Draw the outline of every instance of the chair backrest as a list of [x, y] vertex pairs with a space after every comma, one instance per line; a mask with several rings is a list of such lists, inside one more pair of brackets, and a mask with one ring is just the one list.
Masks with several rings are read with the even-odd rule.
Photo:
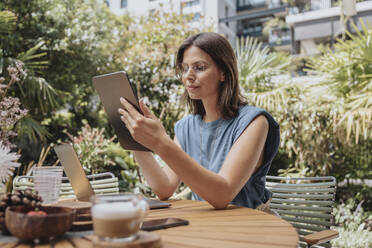
[[[333, 176], [322, 177], [290, 178], [271, 176], [267, 176], [266, 187], [273, 193], [272, 200], [270, 204], [270, 208], [279, 214], [284, 219], [291, 223], [297, 230], [300, 236], [300, 241], [302, 236], [318, 231], [329, 229], [334, 223], [334, 219], [332, 212], [335, 202], [336, 180]], [[330, 244], [324, 243], [322, 247], [330, 247]], [[304, 243], [300, 242], [300, 246], [305, 246]]]
[[[93, 188], [95, 194], [115, 194], [119, 193], [119, 187], [118, 178], [114, 174], [109, 172], [104, 172], [106, 173], [102, 173], [90, 175], [87, 176], [89, 181]], [[13, 179], [13, 190], [23, 189], [28, 188], [34, 188], [33, 176], [18, 176]], [[60, 193], [60, 198], [71, 198], [75, 197], [75, 195], [72, 188], [68, 178], [66, 177], [62, 177], [62, 181]]]

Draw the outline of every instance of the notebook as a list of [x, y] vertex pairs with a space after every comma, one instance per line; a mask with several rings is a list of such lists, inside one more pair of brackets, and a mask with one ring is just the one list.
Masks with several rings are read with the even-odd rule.
[[[75, 151], [71, 144], [62, 144], [54, 147], [55, 152], [63, 167], [66, 175], [69, 179], [73, 190], [75, 194], [78, 201], [85, 202], [89, 202], [91, 197], [95, 194], [93, 189], [86, 175]], [[171, 204], [166, 202], [162, 202], [158, 200], [150, 198], [145, 198], [149, 205], [151, 209], [165, 208], [170, 206]]]

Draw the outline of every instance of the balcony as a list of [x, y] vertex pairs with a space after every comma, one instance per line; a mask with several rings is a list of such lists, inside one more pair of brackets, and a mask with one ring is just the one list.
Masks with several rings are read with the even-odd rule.
[[237, 5], [236, 3], [237, 9], [237, 11], [241, 11], [246, 10], [257, 8], [265, 8], [267, 4], [266, 1], [267, 0], [237, 0]]
[[290, 10], [290, 14], [296, 14], [319, 10], [327, 9], [338, 6], [338, 1], [336, 0], [310, 0], [312, 1], [308, 1], [302, 4], [297, 5], [296, 7], [292, 7]]
[[[294, 29], [294, 40], [297, 41], [313, 39], [320, 39], [333, 38], [343, 32], [343, 27], [342, 20], [340, 20], [340, 7], [331, 7], [333, 8], [320, 9], [297, 14], [288, 15], [286, 18], [286, 23]], [[372, 1], [364, 1], [356, 4], [356, 12], [357, 14], [353, 16], [354, 22], [360, 30], [361, 26], [359, 21], [360, 17], [366, 23], [372, 21]]]
[[263, 25], [261, 22], [249, 23], [251, 22], [246, 22], [242, 21], [244, 22], [239, 22], [237, 28], [237, 36], [239, 37], [243, 36], [244, 37], [249, 36], [256, 37], [260, 37], [264, 35], [263, 32]]
[[288, 28], [274, 28], [276, 29], [271, 29], [269, 33], [269, 45], [272, 46], [276, 46], [289, 45], [291, 42], [291, 30]]
[[236, 2], [237, 10], [238, 12], [247, 10], [263, 8], [276, 8], [281, 7], [285, 5], [281, 0], [273, 0], [269, 1], [265, 0], [237, 0]]

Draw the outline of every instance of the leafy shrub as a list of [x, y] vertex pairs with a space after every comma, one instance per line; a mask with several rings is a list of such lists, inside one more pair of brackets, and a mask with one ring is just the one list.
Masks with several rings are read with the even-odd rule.
[[368, 213], [365, 213], [362, 207], [361, 208], [362, 202], [360, 202], [356, 207], [356, 203], [355, 200], [351, 198], [345, 203], [340, 204], [337, 208], [335, 208], [333, 213], [335, 217], [335, 224], [341, 226], [346, 230], [351, 231], [355, 231], [361, 228], [363, 229], [365, 225], [365, 221], [369, 218]]
[[78, 136], [73, 136], [69, 133], [68, 135], [73, 143], [74, 148], [85, 171], [89, 174], [94, 174], [99, 173], [105, 171], [105, 167], [111, 165], [116, 164], [109, 157], [107, 153], [108, 148], [114, 138], [106, 139], [103, 133], [105, 129], [91, 128], [86, 122], [81, 131], [78, 132]]
[[353, 231], [349, 231], [342, 228], [336, 228], [336, 229], [339, 233], [339, 238], [335, 239], [331, 241], [332, 247], [339, 248], [370, 248], [372, 245], [372, 233], [371, 231], [363, 230], [363, 228], [359, 228], [358, 230]]
[[366, 225], [368, 219], [372, 220], [372, 215], [369, 216], [367, 212], [366, 214], [361, 206], [363, 202], [360, 202], [356, 207], [356, 202], [351, 198], [345, 203], [340, 204], [337, 208], [335, 208], [333, 213], [335, 217], [335, 224], [339, 226], [336, 228], [339, 233], [339, 238], [331, 241], [331, 242], [334, 247], [347, 248], [368, 248], [372, 246], [372, 234], [371, 230], [366, 229]]

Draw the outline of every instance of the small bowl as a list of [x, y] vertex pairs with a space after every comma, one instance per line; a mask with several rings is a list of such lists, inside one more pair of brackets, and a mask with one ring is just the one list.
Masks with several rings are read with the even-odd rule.
[[44, 240], [54, 238], [62, 235], [71, 228], [75, 213], [75, 210], [70, 208], [62, 207], [45, 206], [39, 207], [39, 210], [45, 211], [48, 214], [45, 216], [30, 216], [26, 214], [30, 211], [33, 210], [24, 206], [11, 206], [6, 209], [5, 218], [5, 223], [7, 228], [12, 235], [24, 241]]

